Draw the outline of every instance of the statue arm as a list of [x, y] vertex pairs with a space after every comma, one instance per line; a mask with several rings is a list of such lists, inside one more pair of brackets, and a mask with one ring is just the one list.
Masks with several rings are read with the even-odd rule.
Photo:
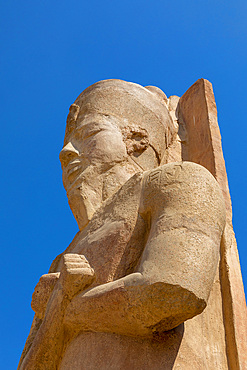
[[[32, 343], [19, 365], [18, 369], [21, 370], [28, 369], [32, 370], [43, 369], [56, 369], [61, 357], [61, 353], [63, 349], [64, 331], [63, 321], [65, 310], [67, 306], [75, 294], [82, 290], [87, 288], [94, 280], [94, 272], [83, 255], [71, 254], [67, 254], [63, 256], [63, 266], [60, 275], [57, 276], [58, 279], [49, 299], [45, 312], [43, 320], [33, 339]], [[34, 299], [33, 303], [35, 307], [40, 305]], [[48, 273], [48, 281], [51, 277], [49, 275], [53, 275]], [[43, 284], [38, 285], [37, 284], [39, 290]], [[34, 292], [34, 298], [38, 293]]]
[[186, 162], [165, 165], [146, 174], [143, 184], [141, 199], [140, 213], [149, 225], [149, 236], [138, 268], [136, 272], [115, 281], [95, 287], [76, 296], [67, 307], [64, 320], [67, 328], [72, 328], [76, 331], [88, 330], [118, 333], [126, 335], [151, 335], [156, 332], [170, 330], [186, 320], [202, 312], [206, 305], [213, 282], [218, 262], [221, 237], [225, 223], [225, 208], [223, 198], [217, 182], [206, 169], [193, 163]]

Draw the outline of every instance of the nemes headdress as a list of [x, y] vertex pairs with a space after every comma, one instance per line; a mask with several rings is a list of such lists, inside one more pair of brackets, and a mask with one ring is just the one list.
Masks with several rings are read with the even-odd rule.
[[92, 114], [100, 114], [106, 116], [117, 117], [121, 129], [126, 132], [127, 128], [138, 127], [148, 133], [149, 144], [155, 151], [160, 162], [166, 149], [172, 141], [175, 133], [175, 127], [166, 106], [166, 95], [159, 88], [150, 86], [144, 87], [135, 83], [128, 82], [121, 80], [112, 79], [100, 81], [92, 85], [83, 91], [71, 106], [67, 121], [65, 137], [65, 144], [67, 143], [71, 132], [76, 125], [76, 123], [81, 121], [85, 115]]

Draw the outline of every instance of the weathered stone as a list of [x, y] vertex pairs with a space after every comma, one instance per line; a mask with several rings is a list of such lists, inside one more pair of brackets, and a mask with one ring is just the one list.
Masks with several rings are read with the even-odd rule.
[[80, 230], [66, 251], [55, 259], [48, 274], [42, 276], [33, 294], [32, 307], [36, 314], [18, 369], [182, 369], [211, 369], [244, 368], [246, 359], [243, 340], [246, 327], [243, 321], [246, 314], [243, 293], [234, 291], [241, 278], [231, 223], [231, 207], [213, 93], [209, 82], [201, 78], [181, 98], [173, 96], [168, 99], [160, 89], [152, 86], [145, 87], [119, 80], [101, 81], [87, 88], [70, 107], [67, 123], [64, 146], [60, 154], [64, 184], [71, 208]]

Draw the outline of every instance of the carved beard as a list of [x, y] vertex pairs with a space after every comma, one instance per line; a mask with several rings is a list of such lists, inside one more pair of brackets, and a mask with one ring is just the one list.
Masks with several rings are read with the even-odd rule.
[[78, 224], [80, 230], [86, 227], [86, 226], [92, 218], [95, 212], [102, 204], [106, 200], [115, 194], [124, 183], [137, 172], [142, 172], [138, 166], [129, 162], [129, 158], [126, 158], [126, 160], [113, 166], [102, 172], [102, 168], [92, 165], [88, 166], [80, 175], [76, 181], [77, 185], [67, 192], [68, 199], [70, 207]]
[[95, 212], [100, 206], [102, 202], [102, 177], [98, 170], [97, 166], [90, 165], [79, 175], [76, 181], [76, 185], [71, 189], [67, 190], [68, 201], [72, 212], [78, 224], [80, 231], [84, 228], [92, 218]]
[[92, 218], [93, 214], [95, 213], [95, 209], [92, 204], [90, 200], [86, 194], [83, 190], [83, 186], [76, 188], [68, 195], [68, 201], [73, 214], [78, 224], [80, 230], [82, 230], [88, 223]]

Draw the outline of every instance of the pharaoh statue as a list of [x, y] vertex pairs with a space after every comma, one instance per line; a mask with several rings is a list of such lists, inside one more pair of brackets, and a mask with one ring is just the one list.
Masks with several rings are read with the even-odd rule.
[[231, 223], [231, 206], [217, 120], [216, 108], [211, 84], [206, 80], [200, 79], [180, 98], [176, 96], [167, 97], [159, 88], [151, 86], [143, 87], [134, 83], [117, 80], [101, 81], [87, 88], [71, 106], [68, 114], [64, 145], [60, 155], [64, 183], [70, 206], [79, 226], [79, 231], [67, 249], [54, 260], [48, 273], [42, 276], [33, 293], [32, 304], [35, 316], [19, 365], [19, 369], [166, 369], [244, 369], [246, 358], [244, 347], [246, 311], [237, 251]]

